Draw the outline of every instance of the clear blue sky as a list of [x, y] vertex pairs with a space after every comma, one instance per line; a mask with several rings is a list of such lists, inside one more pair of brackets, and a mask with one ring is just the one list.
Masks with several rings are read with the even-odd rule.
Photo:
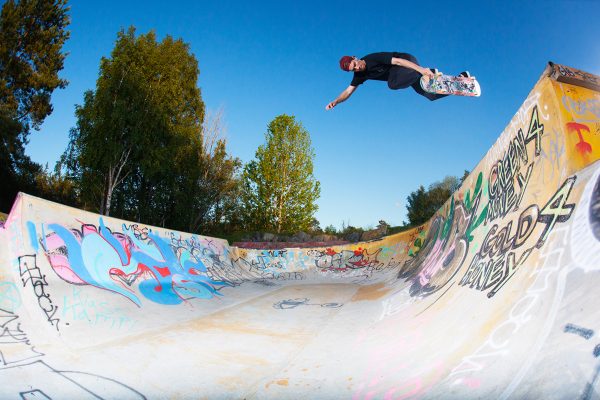
[[[411, 2], [293, 1], [254, 2], [250, 1], [109, 1], [71, 1], [71, 37], [64, 47], [69, 53], [61, 76], [71, 82], [65, 90], [56, 91], [52, 99], [54, 111], [38, 132], [33, 132], [26, 151], [34, 161], [53, 166], [67, 145], [69, 129], [75, 125], [74, 106], [82, 103], [84, 90], [94, 89], [101, 56], [109, 56], [119, 30], [134, 25], [140, 34], [154, 29], [161, 40], [167, 34], [188, 42], [200, 65], [199, 87], [208, 110], [224, 107], [229, 152], [247, 162], [253, 158], [257, 147], [263, 143], [267, 124], [278, 114], [292, 114], [309, 130], [316, 153], [315, 174], [322, 187], [317, 216], [323, 228], [330, 224], [340, 228], [342, 221], [355, 226], [374, 227], [381, 218], [396, 226], [406, 220], [406, 197], [422, 183], [425, 187], [447, 175], [461, 176], [464, 169], [471, 170], [486, 153], [536, 82], [549, 59], [600, 75], [600, 1]], [[482, 83], [482, 98], [449, 97], [432, 103], [410, 90], [390, 91], [384, 82], [367, 82], [356, 91], [350, 100], [327, 112], [323, 107], [349, 85], [351, 74], [339, 70], [338, 59], [345, 54], [360, 56], [379, 51], [412, 52], [422, 64], [451, 74], [467, 69]]]

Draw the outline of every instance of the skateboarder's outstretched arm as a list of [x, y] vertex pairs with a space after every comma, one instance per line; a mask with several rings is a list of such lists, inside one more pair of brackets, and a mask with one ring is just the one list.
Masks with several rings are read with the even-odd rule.
[[356, 86], [349, 85], [335, 100], [326, 105], [326, 110], [329, 110], [333, 108], [338, 104], [348, 99], [357, 88]]
[[392, 57], [391, 61], [392, 65], [396, 65], [412, 69], [423, 75], [433, 78], [434, 76], [433, 72], [428, 68], [425, 68], [418, 65], [408, 60], [396, 57]]

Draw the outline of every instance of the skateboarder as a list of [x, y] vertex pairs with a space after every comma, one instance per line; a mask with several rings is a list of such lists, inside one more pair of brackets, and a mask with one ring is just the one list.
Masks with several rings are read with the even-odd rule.
[[[421, 67], [415, 57], [408, 53], [388, 52], [379, 52], [366, 55], [360, 59], [353, 56], [343, 56], [339, 61], [341, 69], [345, 71], [353, 71], [354, 75], [350, 85], [333, 101], [326, 105], [326, 110], [330, 110], [340, 103], [346, 100], [353, 94], [357, 87], [367, 80], [374, 80], [387, 81], [389, 88], [393, 90], [402, 89], [411, 87], [419, 94], [432, 101], [447, 96], [443, 94], [437, 94], [426, 92], [422, 89], [419, 80], [424, 75], [432, 78], [438, 70]], [[459, 74], [468, 78], [469, 73], [466, 71]]]

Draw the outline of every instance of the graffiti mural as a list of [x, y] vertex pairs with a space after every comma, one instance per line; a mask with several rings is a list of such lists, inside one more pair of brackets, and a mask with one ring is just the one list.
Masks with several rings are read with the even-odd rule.
[[443, 288], [452, 281], [464, 263], [469, 251], [469, 246], [473, 238], [473, 232], [485, 221], [488, 211], [488, 206], [480, 207], [483, 190], [483, 174], [479, 173], [474, 190], [468, 190], [462, 202], [453, 198], [449, 201], [449, 210], [443, 215], [436, 215], [430, 225], [425, 238], [416, 253], [399, 269], [398, 278], [407, 281], [411, 281], [410, 292], [412, 296], [424, 296], [433, 294]]
[[385, 251], [384, 247], [377, 247], [370, 249], [359, 247], [353, 250], [344, 249], [339, 251], [329, 248], [322, 250], [310, 250], [306, 253], [314, 259], [314, 263], [318, 270], [321, 274], [332, 273], [342, 276], [355, 276], [370, 277], [376, 271], [381, 271], [395, 268], [398, 264], [392, 261], [389, 255], [384, 255]]
[[123, 226], [123, 232], [111, 232], [100, 219], [99, 226], [85, 224], [79, 229], [69, 229], [58, 224], [48, 224], [49, 233], [41, 239], [41, 243], [50, 264], [57, 275], [67, 282], [77, 285], [90, 285], [122, 295], [141, 307], [141, 296], [156, 303], [168, 305], [175, 305], [192, 298], [208, 299], [221, 295], [220, 290], [232, 284], [211, 278], [201, 256], [204, 249], [200, 244], [192, 239], [184, 242], [176, 240], [170, 242], [149, 230], [140, 230], [137, 225]]
[[[542, 246], [556, 223], [565, 223], [570, 217], [576, 205], [567, 203], [569, 195], [575, 181], [575, 177], [568, 179], [541, 210], [537, 205], [531, 205], [522, 212], [514, 229], [512, 220], [501, 228], [496, 224], [491, 228], [485, 238], [481, 249], [473, 259], [461, 280], [459, 285], [482, 291], [488, 291], [487, 296], [492, 298], [516, 272], [522, 266], [533, 251]], [[545, 225], [541, 233], [533, 241], [530, 237], [536, 229], [538, 222]], [[516, 251], [527, 243], [531, 244], [522, 251]]]
[[[597, 91], [548, 77], [547, 70], [489, 151], [439, 210], [424, 225], [368, 242], [312, 248], [240, 249], [222, 240], [102, 217], [21, 194], [0, 237], [0, 398], [145, 398], [184, 397], [190, 393], [209, 398], [297, 398], [302, 397], [367, 399], [432, 398], [596, 398], [600, 381], [599, 313], [594, 298], [600, 276], [600, 98]], [[560, 74], [590, 83], [594, 78], [566, 68]], [[112, 371], [120, 380], [105, 377], [103, 371]], [[132, 387], [133, 383], [149, 391], [142, 394]]]
[[[456, 275], [465, 263], [474, 232], [482, 223], [489, 224], [480, 249], [468, 263], [466, 271], [457, 284], [488, 293], [488, 297], [493, 297], [516, 272], [534, 250], [541, 247], [556, 223], [564, 223], [570, 218], [575, 204], [568, 204], [567, 200], [576, 178], [568, 178], [543, 208], [533, 204], [524, 209], [516, 222], [509, 221], [504, 227], [492, 222], [519, 209], [532, 175], [536, 157], [542, 154], [541, 142], [545, 129], [539, 118], [538, 105], [533, 105], [526, 133], [519, 127], [515, 138], [508, 143], [508, 147], [501, 159], [491, 166], [486, 188], [482, 184], [482, 173], [479, 173], [473, 192], [467, 191], [462, 202], [453, 197], [449, 202], [449, 210], [444, 214], [435, 215], [429, 227], [425, 240], [419, 244], [417, 253], [401, 267], [398, 277], [411, 282], [410, 292], [412, 296], [425, 296], [437, 292], [455, 279]], [[545, 226], [534, 244], [521, 252], [516, 251], [526, 243], [531, 242], [530, 237], [539, 223]], [[532, 150], [533, 156], [528, 155], [528, 145], [531, 141], [535, 144]], [[480, 204], [485, 201], [485, 205], [479, 213]]]
[[[433, 294], [444, 287], [452, 280], [464, 262], [469, 248], [469, 230], [476, 224], [477, 212], [479, 205], [479, 196], [468, 211], [465, 203], [451, 201], [450, 210], [446, 216], [436, 216], [429, 228], [428, 234], [420, 251], [410, 260], [406, 262], [400, 270], [398, 277], [407, 281], [413, 281], [409, 292], [414, 296], [421, 296]], [[485, 212], [479, 216], [485, 216]]]

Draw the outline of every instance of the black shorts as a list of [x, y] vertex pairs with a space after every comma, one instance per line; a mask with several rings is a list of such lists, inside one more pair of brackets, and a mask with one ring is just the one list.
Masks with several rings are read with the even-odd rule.
[[[388, 80], [388, 87], [393, 90], [404, 89], [410, 87], [412, 87], [414, 91], [432, 101], [448, 96], [426, 92], [423, 90], [420, 84], [420, 79], [422, 75], [413, 69], [395, 65], [390, 70]], [[417, 59], [409, 53], [400, 53], [399, 57], [412, 62], [418, 65], [420, 65]]]

